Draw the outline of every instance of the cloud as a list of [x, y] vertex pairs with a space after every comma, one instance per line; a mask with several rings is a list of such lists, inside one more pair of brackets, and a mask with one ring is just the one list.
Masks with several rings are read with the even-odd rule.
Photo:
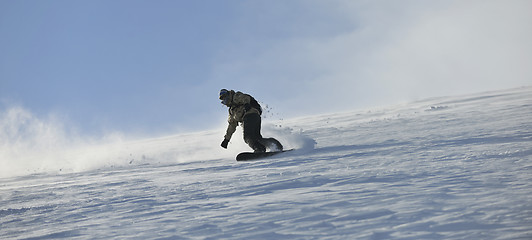
[[528, 44], [532, 39], [532, 32], [526, 23], [530, 22], [532, 18], [526, 9], [532, 9], [532, 5], [528, 2], [513, 2], [460, 1], [444, 7], [418, 13], [412, 17], [417, 20], [403, 27], [404, 33], [395, 35], [387, 46], [382, 46], [379, 53], [374, 55], [375, 66], [381, 66], [386, 70], [379, 73], [377, 79], [397, 90], [406, 93], [417, 93], [423, 95], [448, 94], [469, 92], [508, 87], [530, 83], [532, 72], [526, 65], [532, 64], [532, 47]]
[[[530, 12], [532, 5], [529, 1], [434, 1], [427, 2], [413, 1], [390, 2], [371, 1], [334, 1], [327, 4], [316, 2], [298, 2], [314, 6], [301, 9], [318, 8], [328, 14], [320, 13], [321, 20], [331, 26], [342, 25], [333, 31], [325, 28], [317, 29], [324, 34], [297, 33], [276, 38], [264, 35], [266, 39], [254, 38], [257, 42], [249, 45], [241, 44], [231, 50], [229, 55], [222, 56], [214, 71], [216, 79], [264, 95], [265, 100], [278, 106], [285, 112], [300, 113], [309, 113], [347, 109], [412, 100], [423, 97], [457, 94], [520, 86], [530, 84], [532, 56], [532, 29], [528, 26], [532, 19]], [[298, 13], [311, 24], [317, 22], [312, 13]], [[270, 18], [272, 24], [282, 28], [283, 24]], [[326, 16], [341, 15], [330, 19]], [[265, 27], [257, 23], [256, 28]], [[305, 25], [300, 19], [297, 24]], [[292, 23], [289, 28], [297, 28]]]

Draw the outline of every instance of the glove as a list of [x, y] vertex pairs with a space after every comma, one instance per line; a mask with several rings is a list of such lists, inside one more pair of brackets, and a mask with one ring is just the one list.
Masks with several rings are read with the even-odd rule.
[[224, 139], [222, 143], [221, 142], [221, 147], [225, 148], [226, 150], [229, 142], [229, 140], [225, 139]]

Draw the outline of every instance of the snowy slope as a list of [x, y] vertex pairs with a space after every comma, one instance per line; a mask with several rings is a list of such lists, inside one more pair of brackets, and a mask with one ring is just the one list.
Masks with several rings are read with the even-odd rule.
[[0, 239], [131, 239], [532, 239], [532, 87], [464, 96], [437, 98], [379, 109], [315, 116], [265, 123], [264, 135], [277, 137], [288, 147], [294, 147], [298, 150], [260, 161], [242, 163], [234, 161], [234, 154], [247, 148], [237, 137], [227, 150], [220, 149], [219, 144], [224, 129], [158, 138], [95, 144], [78, 144], [62, 151], [42, 151], [42, 161], [34, 160], [39, 153], [24, 154], [5, 153], [4, 156], [17, 156], [23, 167], [16, 167], [4, 159], [0, 189]]

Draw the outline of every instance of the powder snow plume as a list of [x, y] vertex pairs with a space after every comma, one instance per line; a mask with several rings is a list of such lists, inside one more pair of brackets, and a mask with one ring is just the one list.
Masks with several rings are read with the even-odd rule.
[[[131, 165], [150, 164], [168, 164], [219, 159], [233, 159], [239, 152], [251, 150], [243, 141], [241, 128], [237, 129], [227, 151], [219, 146], [225, 132], [223, 127], [213, 130], [191, 133], [178, 134], [160, 137], [143, 138], [127, 137], [122, 133], [117, 132], [109, 133], [99, 138], [82, 136], [70, 128], [57, 116], [38, 117], [22, 107], [11, 107], [0, 113], [0, 178], [40, 173], [61, 173], [80, 172], [109, 167], [122, 167]], [[265, 136], [277, 137], [286, 147], [284, 148], [313, 149], [315, 141], [289, 128], [277, 127], [266, 122], [263, 127]]]

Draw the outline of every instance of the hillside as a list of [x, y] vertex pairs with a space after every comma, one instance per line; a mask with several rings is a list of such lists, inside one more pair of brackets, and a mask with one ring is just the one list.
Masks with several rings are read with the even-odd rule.
[[234, 160], [235, 154], [248, 149], [237, 134], [227, 150], [221, 149], [219, 145], [224, 129], [156, 138], [75, 144], [59, 151], [54, 149], [19, 156], [18, 165], [4, 163], [4, 177], [0, 179], [0, 239], [261, 239], [532, 239], [532, 87], [515, 89], [462, 96], [434, 98], [390, 107], [266, 122], [263, 135], [276, 137], [294, 151], [263, 160], [242, 163]]

